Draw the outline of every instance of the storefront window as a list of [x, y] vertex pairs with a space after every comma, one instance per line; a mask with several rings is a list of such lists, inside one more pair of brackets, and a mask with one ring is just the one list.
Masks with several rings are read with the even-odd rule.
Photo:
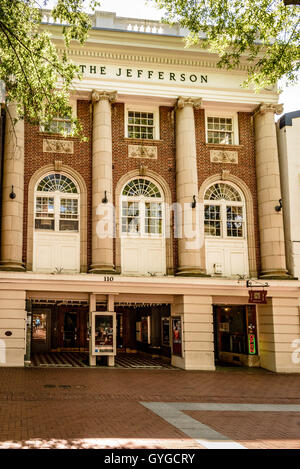
[[255, 306], [237, 306], [215, 306], [215, 328], [217, 343], [216, 345], [218, 352], [227, 352], [237, 354], [257, 354], [256, 337], [256, 317]]

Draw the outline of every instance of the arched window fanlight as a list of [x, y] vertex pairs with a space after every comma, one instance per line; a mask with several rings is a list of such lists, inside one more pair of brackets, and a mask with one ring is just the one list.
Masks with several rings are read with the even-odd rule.
[[45, 176], [40, 182], [37, 187], [37, 191], [46, 192], [57, 192], [57, 191], [65, 193], [71, 193], [75, 194], [78, 192], [76, 186], [72, 180], [66, 176], [56, 173]]
[[241, 196], [237, 190], [232, 186], [225, 183], [216, 183], [207, 189], [207, 190], [204, 197], [205, 200], [224, 200], [231, 201], [240, 202], [242, 201]]
[[60, 232], [65, 231], [79, 232], [79, 203], [80, 195], [74, 182], [68, 177], [62, 174], [56, 173], [51, 173], [41, 179], [36, 189], [35, 202], [35, 229]]
[[155, 184], [148, 180], [143, 178], [139, 178], [131, 181], [127, 184], [123, 190], [122, 195], [125, 196], [137, 197], [143, 195], [144, 197], [157, 198], [161, 198], [161, 194], [158, 188]]

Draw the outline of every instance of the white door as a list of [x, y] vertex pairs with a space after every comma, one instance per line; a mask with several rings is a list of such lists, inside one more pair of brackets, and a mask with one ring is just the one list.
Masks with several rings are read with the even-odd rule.
[[245, 205], [243, 197], [239, 190], [235, 187], [225, 183], [219, 182], [210, 187], [205, 193], [204, 202], [204, 220], [206, 263], [207, 273], [211, 275], [229, 276], [249, 274], [248, 250], [245, 219], [246, 221]]
[[162, 191], [150, 180], [142, 178], [136, 178], [128, 183], [122, 191], [121, 202], [121, 255], [122, 273], [126, 275], [164, 275], [166, 271], [166, 261], [164, 227], [164, 211]]
[[58, 272], [67, 273], [75, 273], [80, 271], [80, 245], [79, 222], [79, 197], [78, 190], [74, 182], [67, 177], [61, 174], [50, 174], [41, 180], [35, 192], [34, 242], [33, 255], [33, 271], [48, 273], [54, 273]]

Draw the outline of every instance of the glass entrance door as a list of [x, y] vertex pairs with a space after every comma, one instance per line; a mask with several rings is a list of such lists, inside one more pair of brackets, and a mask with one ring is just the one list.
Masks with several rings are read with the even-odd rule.
[[76, 312], [64, 312], [63, 322], [62, 341], [62, 347], [65, 349], [70, 349], [79, 348], [79, 341], [80, 335], [79, 331], [78, 316]]
[[56, 308], [55, 319], [53, 323], [53, 332], [54, 336], [52, 341], [54, 349], [58, 351], [68, 350], [71, 351], [88, 351], [88, 329], [87, 325], [89, 314], [87, 306], [83, 305], [82, 306], [76, 305], [71, 306], [67, 305], [60, 305]]

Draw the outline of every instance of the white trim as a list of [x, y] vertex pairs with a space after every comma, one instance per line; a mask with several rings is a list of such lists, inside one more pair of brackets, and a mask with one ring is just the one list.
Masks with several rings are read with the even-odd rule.
[[[125, 133], [125, 137], [128, 138], [128, 112], [130, 111], [143, 112], [149, 112], [153, 113], [154, 123], [154, 136], [153, 141], [158, 140], [160, 139], [160, 135], [159, 128], [160, 130], [159, 115], [159, 106], [152, 106], [144, 105], [136, 104], [138, 105], [130, 104], [125, 104], [124, 117]], [[137, 140], [143, 141], [143, 139], [139, 139]]]
[[[233, 127], [233, 141], [231, 145], [239, 145], [239, 135], [238, 116], [237, 112], [218, 110], [214, 111], [205, 109], [205, 140], [207, 144], [208, 142], [208, 131], [207, 118], [209, 117], [213, 117], [230, 118], [232, 119]], [[222, 146], [227, 144], [221, 144]], [[219, 144], [215, 144], [213, 145], [217, 145]]]

